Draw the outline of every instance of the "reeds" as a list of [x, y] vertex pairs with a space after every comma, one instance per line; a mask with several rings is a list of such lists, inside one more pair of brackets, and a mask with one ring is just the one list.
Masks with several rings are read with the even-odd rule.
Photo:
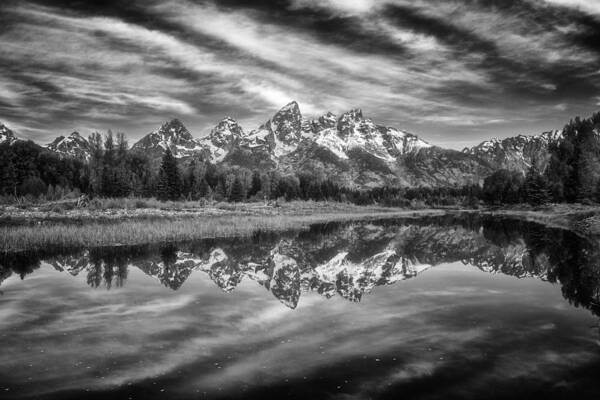
[[[222, 237], [249, 236], [258, 231], [282, 231], [307, 228], [311, 224], [324, 222], [393, 217], [409, 217], [422, 212], [399, 211], [393, 212], [376, 212], [363, 210], [362, 212], [334, 212], [297, 215], [253, 215], [231, 214], [203, 216], [146, 219], [142, 220], [131, 219], [111, 222], [88, 222], [81, 224], [64, 222], [48, 224], [0, 226], [0, 252], [4, 253], [35, 250], [87, 248], [105, 246], [131, 245], [170, 242]], [[437, 213], [431, 210], [428, 214]]]

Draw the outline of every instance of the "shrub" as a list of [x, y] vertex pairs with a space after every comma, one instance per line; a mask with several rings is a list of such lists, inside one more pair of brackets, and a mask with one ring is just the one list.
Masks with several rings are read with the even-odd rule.
[[31, 195], [37, 197], [42, 194], [46, 193], [47, 188], [43, 181], [38, 177], [33, 176], [31, 177], [27, 177], [19, 187], [18, 190], [19, 193], [25, 195]]
[[142, 209], [149, 208], [148, 205], [148, 204], [145, 200], [141, 199], [136, 199], [135, 202], [135, 208], [138, 209]]

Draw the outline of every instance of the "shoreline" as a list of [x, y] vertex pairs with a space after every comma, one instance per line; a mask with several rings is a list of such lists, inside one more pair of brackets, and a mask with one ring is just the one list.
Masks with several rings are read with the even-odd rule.
[[471, 211], [485, 216], [514, 218], [530, 222], [541, 224], [548, 227], [569, 230], [582, 236], [598, 240], [600, 239], [600, 206], [588, 206], [577, 204], [554, 204], [543, 207], [534, 209], [522, 207], [518, 208], [505, 208], [481, 210], [475, 210]]
[[49, 248], [69, 250], [85, 248], [132, 245], [155, 244], [180, 241], [235, 237], [248, 237], [259, 231], [266, 231], [276, 232], [308, 229], [310, 225], [322, 223], [394, 218], [415, 218], [446, 215], [446, 211], [438, 209], [412, 210], [390, 208], [349, 206], [341, 203], [315, 204], [300, 204], [293, 202], [275, 209], [256, 206], [240, 205], [230, 210], [207, 208], [200, 210], [146, 210], [137, 213], [130, 210], [114, 210], [108, 213], [104, 212], [60, 214], [36, 214], [25, 210], [21, 213], [0, 216], [0, 253], [5, 254], [37, 251]]
[[249, 237], [258, 231], [273, 232], [307, 229], [310, 225], [331, 222], [362, 221], [370, 219], [411, 218], [466, 214], [474, 214], [483, 216], [513, 218], [541, 224], [550, 227], [570, 230], [582, 236], [600, 240], [600, 206], [566, 205], [553, 205], [536, 209], [526, 207], [469, 209], [444, 208], [418, 209], [403, 209], [374, 206], [359, 206], [342, 203], [292, 202], [275, 207], [257, 203], [223, 204], [193, 207], [184, 207], [179, 204], [172, 204], [163, 208], [128, 209], [122, 208], [98, 210], [76, 209], [60, 212], [11, 207], [2, 209], [0, 216], [0, 254], [20, 253], [48, 249], [63, 250], [130, 245], [157, 244], [181, 241], [233, 237]]

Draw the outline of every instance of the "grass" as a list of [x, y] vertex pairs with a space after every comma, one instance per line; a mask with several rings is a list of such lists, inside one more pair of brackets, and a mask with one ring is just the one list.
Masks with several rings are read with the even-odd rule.
[[600, 236], [600, 206], [596, 205], [572, 204], [550, 204], [535, 208], [527, 205], [520, 205], [498, 209], [480, 211], [483, 215], [504, 216], [518, 218], [527, 221], [539, 223], [551, 227], [567, 229], [586, 236]]
[[325, 212], [363, 212], [367, 211], [380, 212], [394, 211], [390, 208], [374, 206], [364, 207], [346, 203], [305, 201], [273, 202], [266, 204], [262, 202], [244, 203], [211, 202], [201, 201], [173, 201], [162, 202], [155, 199], [127, 198], [119, 199], [93, 199], [87, 207], [79, 208], [71, 201], [49, 202], [27, 206], [0, 206], [0, 225], [30, 224], [38, 222], [43, 223], [54, 222], [77, 221], [82, 222], [100, 220], [116, 220], [131, 219], [209, 216], [228, 214], [257, 215], [279, 215], [283, 214], [306, 215]]
[[292, 202], [276, 209], [256, 206], [238, 205], [235, 209], [223, 210], [216, 207], [209, 210], [171, 214], [167, 217], [96, 219], [70, 219], [46, 221], [42, 219], [25, 224], [17, 223], [0, 225], [0, 252], [6, 253], [50, 249], [68, 249], [123, 245], [147, 244], [221, 237], [250, 236], [258, 231], [283, 231], [295, 229], [304, 229], [315, 223], [394, 217], [410, 217], [420, 215], [441, 215], [443, 211], [413, 211], [352, 206], [341, 204], [308, 204], [304, 202]]
[[[282, 202], [276, 204], [248, 203], [162, 202], [152, 199], [129, 198], [125, 199], [99, 199], [88, 208], [58, 207], [56, 202], [41, 204], [34, 207], [0, 207], [0, 252], [5, 253], [26, 251], [71, 249], [107, 246], [148, 244], [222, 237], [249, 236], [258, 231], [281, 231], [307, 228], [310, 224], [332, 221], [345, 221], [377, 218], [410, 217], [433, 215], [441, 215], [454, 210], [407, 210], [373, 206], [366, 207], [343, 203], [302, 201]], [[468, 211], [489, 215], [512, 217], [540, 223], [550, 226], [568, 229], [587, 235], [600, 235], [600, 206], [570, 205], [553, 205], [535, 209], [525, 206], [499, 209]]]

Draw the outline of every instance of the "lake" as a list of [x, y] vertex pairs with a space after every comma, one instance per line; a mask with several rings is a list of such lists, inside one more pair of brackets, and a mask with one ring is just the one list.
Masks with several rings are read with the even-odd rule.
[[303, 399], [482, 398], [600, 398], [600, 250], [591, 242], [568, 231], [546, 228], [532, 223], [470, 216], [313, 225], [310, 230], [280, 234], [262, 233], [253, 237], [146, 246], [94, 249], [62, 253], [49, 249], [45, 253], [7, 255], [0, 257], [0, 399], [110, 399], [197, 398]]

